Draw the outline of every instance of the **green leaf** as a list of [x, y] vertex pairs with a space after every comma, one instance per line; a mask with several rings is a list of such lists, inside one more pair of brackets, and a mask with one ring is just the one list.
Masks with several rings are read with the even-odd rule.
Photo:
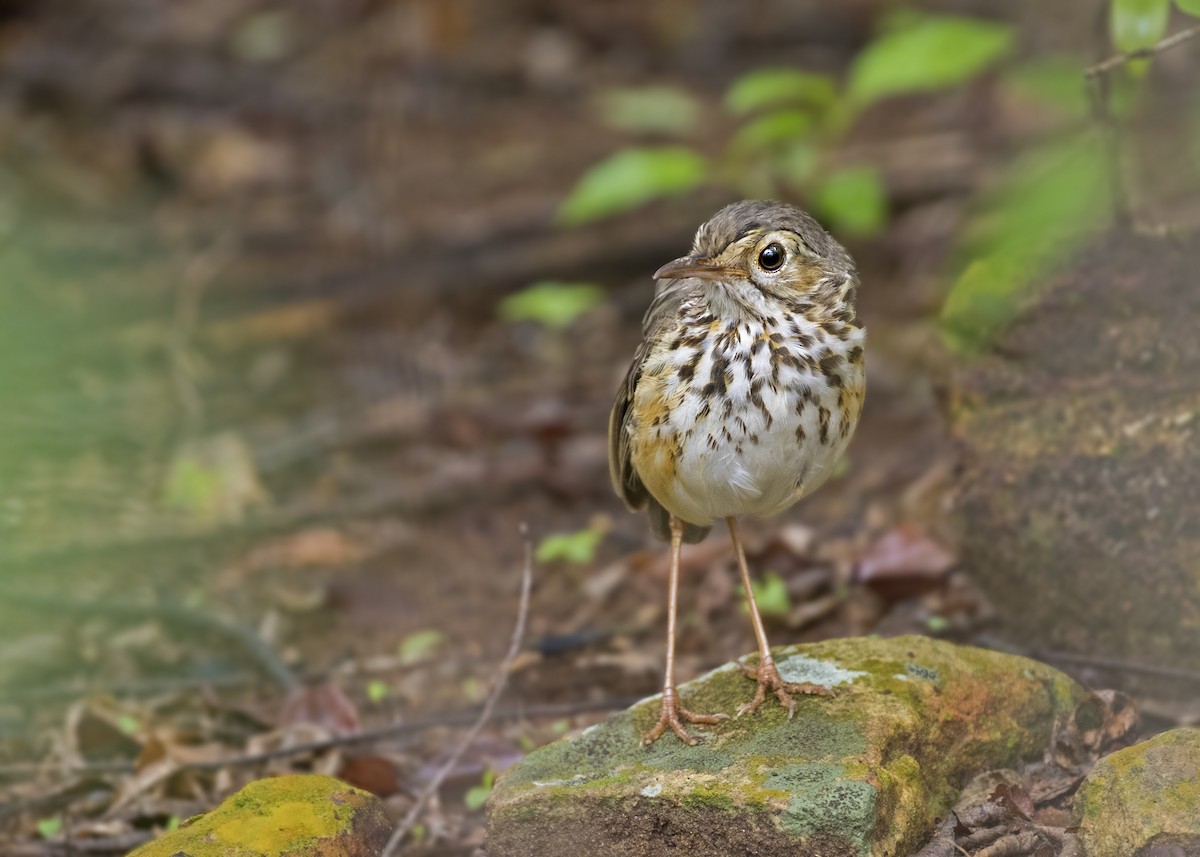
[[856, 57], [850, 73], [849, 94], [852, 101], [860, 108], [881, 98], [899, 94], [931, 91], [960, 84], [970, 79], [1010, 53], [1014, 46], [1014, 29], [1008, 25], [977, 19], [947, 16], [919, 16], [910, 26], [884, 34], [871, 43]]
[[559, 209], [558, 219], [565, 224], [577, 224], [633, 209], [651, 200], [684, 193], [697, 187], [706, 179], [709, 169], [706, 160], [694, 151], [684, 147], [626, 148], [590, 168], [579, 181]]
[[380, 703], [389, 697], [391, 693], [390, 685], [382, 680], [375, 679], [369, 681], [366, 687], [366, 694], [369, 700], [374, 703]]
[[[766, 572], [761, 579], [752, 581], [752, 588], [760, 614], [773, 616], [786, 615], [790, 610], [791, 604], [786, 582], [777, 574], [773, 572]], [[748, 610], [748, 606], [743, 603], [743, 611]], [[739, 586], [739, 591], [744, 592]]]
[[552, 534], [543, 538], [537, 547], [535, 557], [538, 562], [549, 562], [560, 560], [581, 564], [591, 562], [594, 558], [596, 549], [602, 539], [603, 533], [596, 529], [589, 528], [573, 533]]
[[590, 284], [541, 281], [505, 298], [499, 304], [500, 317], [509, 321], [537, 321], [548, 327], [559, 329], [567, 327], [577, 318], [603, 302], [605, 295], [604, 290], [598, 286]]
[[1109, 183], [1110, 159], [1102, 139], [1095, 132], [1041, 146], [1022, 157], [1006, 171], [1001, 186], [976, 222], [988, 226], [982, 237], [963, 250], [970, 260], [952, 287], [943, 306], [940, 321], [943, 337], [951, 348], [963, 354], [979, 353], [994, 341], [1040, 292], [1052, 270], [1073, 255], [1090, 236], [1111, 222], [1115, 207]]
[[1187, 14], [1194, 16], [1200, 16], [1200, 0], [1174, 0], [1179, 9]]
[[55, 837], [60, 834], [63, 828], [63, 822], [61, 817], [56, 816], [40, 819], [36, 823], [36, 828], [40, 836], [45, 839], [50, 839]]
[[128, 714], [119, 714], [116, 719], [116, 726], [123, 734], [131, 736], [135, 734], [139, 731], [140, 727], [139, 721], [133, 716]]
[[698, 124], [700, 111], [697, 100], [687, 92], [677, 87], [667, 86], [647, 86], [636, 88], [614, 89], [601, 93], [597, 100], [597, 107], [603, 121], [612, 127], [628, 131], [673, 134], [682, 134], [692, 131]]
[[404, 638], [398, 646], [398, 655], [402, 664], [410, 665], [426, 659], [446, 640], [443, 633], [435, 629], [427, 629], [410, 634]]
[[1163, 38], [1167, 28], [1170, 11], [1170, 0], [1113, 0], [1110, 10], [1110, 32], [1114, 44], [1119, 51], [1130, 52], [1153, 46]]
[[182, 820], [180, 816], [175, 814], [173, 814], [168, 817], [164, 827], [164, 832], [172, 832], [179, 829]]
[[929, 617], [926, 621], [927, 629], [934, 634], [946, 632], [951, 626], [950, 621], [944, 617], [935, 615]]
[[833, 79], [824, 75], [814, 74], [786, 68], [758, 70], [742, 76], [735, 81], [726, 93], [725, 102], [728, 109], [739, 114], [774, 106], [799, 103], [820, 107], [826, 106], [836, 99], [836, 86]]
[[467, 809], [473, 812], [483, 808], [492, 791], [495, 775], [493, 771], [489, 769], [484, 773], [480, 784], [469, 789], [464, 796], [464, 803]]
[[814, 126], [814, 121], [812, 115], [802, 110], [785, 110], [770, 113], [753, 120], [740, 129], [733, 139], [732, 145], [736, 148], [747, 150], [759, 150], [772, 148], [802, 140], [809, 136]]
[[878, 233], [886, 224], [888, 211], [886, 192], [878, 172], [874, 168], [864, 167], [848, 169], [832, 174], [816, 189], [812, 200], [814, 207], [835, 232], [857, 235], [870, 235]]

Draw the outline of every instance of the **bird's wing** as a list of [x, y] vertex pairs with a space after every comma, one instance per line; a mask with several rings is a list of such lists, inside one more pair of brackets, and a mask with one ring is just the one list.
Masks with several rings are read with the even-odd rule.
[[[654, 344], [678, 319], [682, 306], [695, 293], [695, 287], [687, 287], [684, 280], [666, 280], [661, 282], [643, 320], [643, 337], [617, 394], [609, 422], [609, 469], [614, 490], [632, 511], [648, 507], [652, 530], [661, 538], [669, 540], [668, 513], [648, 491], [633, 465], [629, 443], [632, 417], [632, 404], [644, 364]], [[703, 538], [709, 528], [687, 524], [684, 541], [695, 542]]]

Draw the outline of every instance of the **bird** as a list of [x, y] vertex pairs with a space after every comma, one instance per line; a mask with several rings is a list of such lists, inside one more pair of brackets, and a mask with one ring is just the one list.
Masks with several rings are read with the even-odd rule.
[[631, 511], [645, 510], [655, 535], [671, 544], [664, 681], [659, 721], [642, 739], [648, 746], [670, 730], [688, 745], [698, 741], [683, 724], [716, 724], [728, 713], [697, 713], [684, 707], [675, 683], [675, 638], [682, 544], [702, 541], [718, 518], [727, 523], [757, 644], [758, 665], [741, 667], [757, 683], [753, 698], [737, 710], [737, 717], [757, 711], [771, 692], [792, 718], [797, 705], [791, 694], [829, 694], [821, 685], [785, 682], [774, 660], [754, 594], [738, 523], [744, 516], [767, 517], [778, 514], [818, 488], [831, 475], [859, 420], [865, 396], [864, 333], [857, 316], [858, 275], [852, 257], [810, 214], [790, 204], [773, 200], [743, 200], [724, 207], [698, 229], [689, 253], [660, 267], [652, 276], [658, 285], [642, 323], [643, 337], [616, 397], [609, 423], [609, 466], [614, 490]]

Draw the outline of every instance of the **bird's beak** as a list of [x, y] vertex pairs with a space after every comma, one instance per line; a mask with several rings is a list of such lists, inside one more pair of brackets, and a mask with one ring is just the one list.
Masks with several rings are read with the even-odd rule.
[[694, 278], [719, 281], [728, 279], [731, 273], [729, 269], [705, 259], [689, 256], [685, 256], [672, 261], [662, 266], [654, 273], [653, 278], [657, 280], [664, 279], [673, 279]]

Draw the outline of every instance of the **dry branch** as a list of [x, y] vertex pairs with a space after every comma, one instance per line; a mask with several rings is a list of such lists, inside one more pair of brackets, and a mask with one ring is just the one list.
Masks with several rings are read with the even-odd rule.
[[525, 545], [521, 589], [517, 616], [508, 651], [500, 665], [498, 674], [489, 692], [479, 716], [442, 767], [424, 789], [412, 807], [393, 833], [380, 857], [394, 857], [403, 841], [411, 831], [427, 805], [488, 721], [496, 704], [506, 685], [510, 671], [521, 649], [527, 620], [532, 583], [533, 565], [533, 547], [525, 524], [521, 528]]

